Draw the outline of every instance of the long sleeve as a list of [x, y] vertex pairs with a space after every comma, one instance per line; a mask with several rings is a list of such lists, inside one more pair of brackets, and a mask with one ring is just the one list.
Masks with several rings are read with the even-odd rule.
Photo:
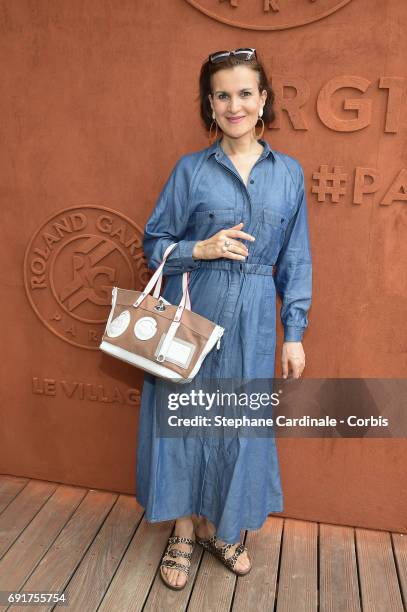
[[168, 275], [179, 274], [199, 267], [200, 261], [193, 258], [192, 253], [196, 240], [184, 240], [189, 217], [188, 198], [190, 181], [184, 156], [177, 163], [162, 189], [155, 207], [145, 226], [143, 240], [143, 249], [150, 269], [156, 270], [163, 259], [163, 255], [168, 245], [175, 242], [179, 243], [168, 257], [162, 273]]
[[296, 210], [286, 229], [283, 245], [276, 262], [276, 272], [274, 277], [276, 289], [282, 300], [280, 316], [284, 329], [284, 341], [302, 341], [305, 329], [308, 325], [307, 313], [311, 305], [312, 291], [312, 261], [310, 248], [304, 178], [304, 173], [301, 165], [298, 185]]

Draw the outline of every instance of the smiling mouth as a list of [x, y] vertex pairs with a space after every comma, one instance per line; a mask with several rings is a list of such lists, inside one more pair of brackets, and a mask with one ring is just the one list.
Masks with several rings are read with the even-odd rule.
[[227, 117], [228, 121], [235, 123], [239, 122], [245, 118], [245, 116], [241, 116], [239, 117]]

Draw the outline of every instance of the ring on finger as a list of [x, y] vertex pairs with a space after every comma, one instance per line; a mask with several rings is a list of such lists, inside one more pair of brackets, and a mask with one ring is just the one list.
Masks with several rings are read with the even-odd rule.
[[223, 247], [222, 247], [224, 252], [226, 252], [231, 243], [229, 242], [231, 241], [226, 240]]

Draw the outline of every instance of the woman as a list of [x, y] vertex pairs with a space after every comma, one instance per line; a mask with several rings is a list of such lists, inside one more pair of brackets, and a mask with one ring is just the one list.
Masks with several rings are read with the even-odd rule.
[[[285, 379], [291, 370], [294, 378], [301, 376], [305, 366], [302, 339], [311, 302], [312, 274], [303, 170], [297, 159], [272, 149], [266, 141], [256, 135], [256, 123], [270, 122], [275, 118], [272, 106], [274, 95], [254, 49], [212, 53], [202, 67], [200, 77], [200, 112], [205, 126], [212, 132], [222, 132], [222, 137], [206, 148], [181, 157], [166, 183], [145, 228], [143, 247], [150, 269], [157, 269], [168, 244], [179, 243], [165, 263], [166, 286], [162, 296], [172, 303], [179, 303], [182, 293], [182, 272], [189, 271], [192, 310], [225, 327], [220, 349], [213, 349], [205, 359], [198, 374], [208, 377], [273, 378], [276, 340], [276, 289], [282, 298], [281, 318], [284, 328], [282, 371]], [[187, 582], [193, 547], [196, 541], [214, 554], [237, 575], [250, 572], [251, 564], [247, 549], [239, 541], [241, 529], [260, 529], [270, 512], [283, 512], [283, 501], [275, 437], [206, 437], [160, 438], [155, 436], [157, 386], [163, 382], [146, 372], [143, 386], [137, 454], [137, 481], [136, 496], [145, 510], [145, 519], [152, 522], [176, 519], [174, 537], [170, 538], [160, 566], [161, 577], [170, 588], [181, 589]]]

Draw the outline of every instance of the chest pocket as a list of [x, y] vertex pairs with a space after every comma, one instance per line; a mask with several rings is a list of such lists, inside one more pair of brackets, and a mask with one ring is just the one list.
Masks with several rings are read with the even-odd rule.
[[288, 219], [285, 215], [273, 210], [267, 209], [263, 209], [258, 221], [255, 232], [252, 232], [256, 238], [254, 245], [254, 249], [252, 248], [252, 261], [271, 265], [275, 265], [277, 259], [283, 243], [286, 229], [288, 224]]
[[198, 211], [191, 214], [188, 223], [189, 236], [191, 239], [202, 240], [208, 238], [222, 229], [230, 228], [235, 225], [235, 209], [210, 209], [212, 210]]

